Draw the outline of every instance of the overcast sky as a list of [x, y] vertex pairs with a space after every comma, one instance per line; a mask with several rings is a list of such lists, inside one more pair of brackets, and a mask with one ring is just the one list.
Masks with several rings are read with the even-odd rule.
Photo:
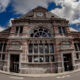
[[53, 13], [54, 13], [59, 16], [63, 18], [67, 18], [65, 19], [69, 20], [70, 24], [70, 26], [75, 27], [73, 28], [79, 29], [80, 25], [80, 0], [0, 0], [0, 30], [1, 30], [11, 25], [11, 24], [10, 20], [14, 18], [19, 17], [23, 15], [32, 9], [37, 7], [40, 6], [47, 8], [47, 9]]

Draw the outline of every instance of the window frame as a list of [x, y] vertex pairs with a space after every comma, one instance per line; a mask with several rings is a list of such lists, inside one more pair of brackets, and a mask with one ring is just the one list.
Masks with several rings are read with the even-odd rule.
[[[52, 37], [50, 31], [46, 28], [39, 27], [39, 28], [33, 30], [31, 34], [30, 32], [30, 37], [34, 38], [35, 37], [44, 38], [48, 37], [48, 38]], [[35, 33], [35, 31], [36, 31], [36, 32]], [[47, 31], [47, 32], [46, 33], [46, 31]]]
[[80, 43], [74, 43], [74, 46], [76, 51], [80, 51]]
[[58, 33], [61, 34], [66, 34], [67, 32], [66, 31], [66, 27], [59, 26], [58, 29]]
[[[29, 46], [29, 44], [31, 45], [33, 45], [33, 51], [32, 54], [31, 53], [30, 54], [28, 49], [28, 56], [32, 56], [32, 59], [33, 59], [32, 63], [50, 63], [50, 62], [54, 62], [54, 61], [51, 61], [51, 56], [54, 56], [54, 52], [53, 52], [53, 54], [50, 54], [50, 45], [52, 45], [53, 46], [53, 49], [54, 49], [54, 44], [53, 43], [42, 43], [42, 42], [41, 43], [28, 43], [28, 46]], [[37, 45], [37, 48], [38, 50], [37, 51], [38, 51], [38, 53], [36, 52], [36, 53], [34, 53], [35, 51], [34, 51], [34, 45]], [[48, 52], [47, 53], [45, 52], [45, 45], [47, 45], [47, 47], [46, 50], [48, 50]], [[40, 46], [43, 46], [43, 48], [42, 47], [43, 51], [41, 50], [42, 52], [40, 52]], [[42, 61], [40, 59], [43, 59]], [[28, 60], [28, 62], [30, 61]], [[48, 48], [48, 49], [47, 49]], [[54, 51], [54, 50], [53, 50]], [[42, 52], [43, 52], [43, 53]], [[28, 58], [29, 59], [29, 58]], [[47, 59], [48, 59], [48, 60]]]
[[15, 34], [22, 34], [23, 32], [24, 26], [16, 26], [15, 30]]

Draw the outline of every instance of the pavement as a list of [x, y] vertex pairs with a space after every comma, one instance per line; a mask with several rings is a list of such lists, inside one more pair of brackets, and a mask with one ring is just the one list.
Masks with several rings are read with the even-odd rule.
[[2, 71], [0, 69], [0, 73], [3, 74], [9, 75], [12, 76], [25, 77], [31, 77], [35, 78], [38, 77], [36, 78], [43, 77], [41, 78], [46, 77], [53, 77], [57, 76], [68, 75], [72, 73], [75, 73], [80, 72], [80, 69], [76, 69], [78, 70], [71, 71], [60, 73], [52, 73], [40, 74], [27, 74], [15, 73]]
[[[0, 75], [0, 80], [80, 80], [80, 71], [76, 71], [74, 72], [61, 75], [57, 74], [59, 75], [53, 76], [53, 74], [49, 74], [51, 75], [51, 78], [48, 74], [48, 77], [47, 74], [45, 78], [45, 76], [43, 77], [30, 77], [24, 76], [26, 77], [21, 76], [17, 76], [16, 74], [16, 76], [11, 74], [13, 74], [12, 72], [9, 76], [7, 73], [7, 75], [1, 72]], [[32, 76], [31, 73], [30, 75]]]

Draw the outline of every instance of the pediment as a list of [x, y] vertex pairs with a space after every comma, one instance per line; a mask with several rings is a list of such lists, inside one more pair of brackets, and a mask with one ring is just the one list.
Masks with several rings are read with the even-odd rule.
[[43, 19], [43, 18], [47, 19], [54, 18], [52, 19], [56, 18], [59, 19], [61, 18], [56, 15], [52, 13], [45, 8], [41, 7], [36, 7], [38, 8], [33, 9], [29, 12], [17, 19], [30, 19], [28, 18], [32, 19], [30, 18], [40, 19], [38, 18]]

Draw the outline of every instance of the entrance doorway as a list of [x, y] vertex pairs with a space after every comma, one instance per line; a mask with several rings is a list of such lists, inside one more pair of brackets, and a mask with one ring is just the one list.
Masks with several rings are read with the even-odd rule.
[[72, 54], [63, 54], [64, 66], [65, 71], [69, 71], [73, 70], [72, 59]]
[[11, 72], [15, 72], [18, 73], [19, 71], [19, 55], [11, 54], [10, 57], [10, 70]]

